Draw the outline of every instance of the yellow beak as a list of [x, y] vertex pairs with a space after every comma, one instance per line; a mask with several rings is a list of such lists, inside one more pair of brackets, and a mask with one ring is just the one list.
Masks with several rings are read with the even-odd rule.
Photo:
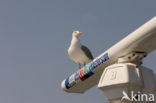
[[77, 33], [80, 35], [83, 33], [81, 32]]

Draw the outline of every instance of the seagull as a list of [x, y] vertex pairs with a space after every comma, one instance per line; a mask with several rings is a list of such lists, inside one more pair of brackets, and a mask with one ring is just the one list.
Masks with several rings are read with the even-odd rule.
[[82, 45], [81, 44], [79, 38], [79, 36], [83, 33], [79, 31], [74, 31], [72, 35], [72, 38], [70, 46], [68, 49], [68, 53], [69, 57], [71, 60], [79, 65], [79, 69], [81, 69], [81, 65], [82, 63], [84, 67], [85, 65], [86, 64], [93, 60], [93, 57], [90, 51], [86, 46]]

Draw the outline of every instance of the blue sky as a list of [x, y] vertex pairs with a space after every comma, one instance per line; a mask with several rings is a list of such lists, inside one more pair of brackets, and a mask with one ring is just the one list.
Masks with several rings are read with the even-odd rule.
[[[126, 36], [137, 28], [156, 15], [156, 5], [155, 7], [156, 1], [154, 0], [93, 0], [30, 0], [1, 0], [0, 3], [0, 102], [3, 103], [85, 103], [104, 103], [105, 99], [103, 93], [95, 87], [88, 91], [84, 94], [70, 94], [66, 93], [61, 89], [60, 85], [62, 80], [77, 70], [78, 66], [70, 60], [67, 54], [67, 50], [69, 46], [73, 31], [78, 30], [83, 33], [80, 38], [81, 42], [89, 47], [95, 57], [102, 53], [124, 37]], [[151, 68], [156, 72], [156, 66], [155, 62], [156, 58], [156, 53], [152, 52], [144, 61], [144, 65], [145, 65]]]

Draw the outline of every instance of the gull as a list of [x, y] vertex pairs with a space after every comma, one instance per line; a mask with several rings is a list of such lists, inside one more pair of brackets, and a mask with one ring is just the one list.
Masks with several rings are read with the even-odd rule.
[[79, 31], [74, 31], [72, 35], [72, 38], [70, 46], [68, 49], [68, 53], [69, 57], [71, 60], [79, 65], [79, 69], [81, 69], [81, 65], [82, 63], [84, 67], [85, 65], [86, 64], [93, 60], [93, 57], [90, 51], [86, 46], [82, 45], [81, 44], [79, 38], [79, 36], [83, 33]]

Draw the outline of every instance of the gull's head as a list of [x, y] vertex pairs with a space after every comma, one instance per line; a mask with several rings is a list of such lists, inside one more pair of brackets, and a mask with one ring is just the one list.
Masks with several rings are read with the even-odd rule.
[[79, 31], [78, 31], [74, 31], [72, 35], [76, 37], [78, 37], [83, 33]]

